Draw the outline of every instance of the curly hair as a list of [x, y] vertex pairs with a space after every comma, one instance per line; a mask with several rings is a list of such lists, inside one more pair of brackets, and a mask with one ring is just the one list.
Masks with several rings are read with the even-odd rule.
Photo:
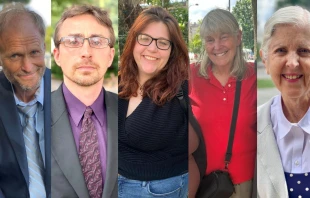
[[120, 58], [120, 69], [118, 74], [119, 78], [119, 97], [125, 99], [137, 96], [137, 92], [139, 85], [137, 78], [139, 73], [137, 65], [133, 55], [133, 50], [136, 44], [136, 36], [151, 23], [156, 22], [161, 22], [166, 25], [172, 42], [172, 47], [169, 59], [166, 65], [150, 79], [145, 82], [142, 88], [142, 96], [151, 98], [154, 103], [160, 106], [164, 105], [166, 102], [171, 100], [177, 93], [183, 81], [188, 79], [189, 64], [189, 60], [187, 47], [182, 37], [182, 34], [176, 19], [164, 9], [160, 7], [152, 7], [140, 13], [129, 31], [123, 52]]

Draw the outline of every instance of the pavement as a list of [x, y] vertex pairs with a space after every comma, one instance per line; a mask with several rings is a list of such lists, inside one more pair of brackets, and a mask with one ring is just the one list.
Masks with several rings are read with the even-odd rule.
[[[272, 97], [277, 95], [280, 94], [280, 93], [277, 88], [273, 87], [275, 88], [261, 88], [257, 90], [257, 104], [258, 106], [266, 102], [272, 98]], [[266, 72], [264, 67], [262, 66], [258, 66], [257, 71], [257, 79], [271, 79], [271, 78]]]

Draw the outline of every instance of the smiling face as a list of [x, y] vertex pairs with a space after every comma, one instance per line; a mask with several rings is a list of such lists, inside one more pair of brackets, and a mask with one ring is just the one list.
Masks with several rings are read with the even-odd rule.
[[[267, 73], [271, 75], [272, 80], [281, 93], [282, 97], [293, 98], [299, 98], [308, 95], [310, 90], [310, 25], [300, 28], [296, 26], [290, 25], [278, 25], [276, 29], [271, 38], [268, 50], [267, 57], [262, 58], [266, 68]], [[262, 51], [260, 51], [261, 57], [262, 55]]]
[[213, 66], [218, 67], [228, 67], [228, 68], [232, 67], [235, 55], [236, 55], [237, 49], [241, 42], [241, 31], [239, 31], [237, 35], [237, 36], [226, 33], [219, 33], [210, 35], [205, 38], [205, 48], [208, 55], [213, 64]]
[[[166, 65], [169, 59], [171, 51], [172, 46], [167, 50], [161, 50], [157, 48], [155, 40], [153, 40], [151, 44], [149, 46], [145, 46], [141, 45], [136, 41], [133, 51], [133, 55], [136, 63], [138, 67], [139, 75], [140, 78], [148, 79], [152, 77]], [[170, 40], [170, 36], [168, 30], [168, 29], [164, 23], [160, 22], [154, 22], [150, 24], [140, 33], [151, 36], [153, 38], [159, 39], [160, 38], [168, 40]]]
[[[72, 82], [80, 86], [91, 86], [101, 82], [102, 85], [104, 75], [106, 72], [107, 68], [111, 66], [114, 56], [114, 48], [107, 47], [101, 49], [95, 48], [91, 48], [87, 39], [85, 39], [82, 47], [74, 48], [66, 47], [62, 42], [59, 47], [54, 49], [54, 57], [56, 62], [62, 69], [64, 76], [64, 81], [68, 83]], [[70, 36], [77, 36], [85, 38], [94, 37], [98, 36], [101, 37], [110, 38], [110, 34], [108, 28], [99, 23], [94, 16], [87, 14], [83, 14], [66, 19], [61, 26], [59, 32], [59, 39], [63, 37]]]
[[32, 18], [26, 14], [20, 14], [10, 20], [14, 21], [14, 26], [8, 25], [5, 30], [2, 34], [0, 38], [0, 58], [3, 65], [3, 71], [8, 80], [12, 83], [17, 90], [15, 91], [28, 91], [35, 92], [39, 86], [40, 82], [45, 70], [44, 55], [45, 50], [44, 39], [41, 35], [38, 29], [33, 22]]

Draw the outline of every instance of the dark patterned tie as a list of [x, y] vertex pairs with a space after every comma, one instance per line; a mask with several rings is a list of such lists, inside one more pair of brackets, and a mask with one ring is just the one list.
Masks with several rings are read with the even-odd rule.
[[103, 189], [102, 173], [100, 159], [98, 139], [96, 130], [93, 122], [91, 116], [93, 112], [91, 108], [87, 106], [82, 123], [82, 127], [80, 136], [79, 147], [79, 157], [82, 168], [82, 170], [88, 190], [89, 190], [89, 194], [91, 198], [101, 198]]

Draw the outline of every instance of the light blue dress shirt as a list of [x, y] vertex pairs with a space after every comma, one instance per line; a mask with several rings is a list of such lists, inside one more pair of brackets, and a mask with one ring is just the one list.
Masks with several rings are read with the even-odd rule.
[[290, 123], [286, 118], [283, 112], [281, 100], [281, 96], [279, 95], [274, 98], [271, 107], [271, 118], [273, 130], [274, 131], [280, 154], [284, 171], [290, 173], [306, 173], [310, 172], [310, 107], [302, 119], [297, 123]]
[[[37, 102], [38, 102], [38, 106], [37, 111], [35, 115], [35, 125], [36, 131], [39, 135], [39, 143], [40, 149], [42, 156], [43, 161], [45, 167], [45, 150], [44, 131], [44, 111], [43, 107], [44, 97], [44, 85], [43, 87], [44, 80], [42, 76], [39, 89], [36, 91], [34, 99], [28, 103], [22, 102], [24, 101], [19, 100], [14, 91], [13, 86], [12, 87], [14, 95], [16, 105], [24, 106], [31, 105]], [[25, 117], [23, 113], [18, 112], [21, 121], [21, 125], [23, 125], [24, 122], [25, 124]]]

